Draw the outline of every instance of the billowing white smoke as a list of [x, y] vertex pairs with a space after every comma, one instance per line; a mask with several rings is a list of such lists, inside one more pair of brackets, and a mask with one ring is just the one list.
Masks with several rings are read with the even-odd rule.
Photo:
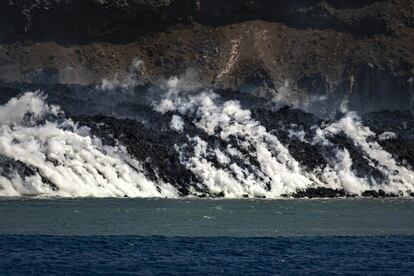
[[119, 73], [109, 78], [104, 78], [101, 83], [97, 88], [104, 91], [111, 90], [118, 88], [123, 89], [131, 89], [142, 83], [141, 79], [142, 72], [144, 68], [144, 62], [138, 59], [134, 59], [127, 73]]
[[[414, 190], [414, 172], [402, 166], [398, 165], [392, 155], [386, 151], [376, 142], [368, 139], [377, 136], [367, 127], [362, 125], [360, 118], [355, 112], [348, 112], [345, 117], [344, 117], [337, 122], [326, 127], [323, 131], [325, 135], [333, 134], [334, 135], [342, 132], [353, 141], [353, 143], [361, 149], [366, 157], [370, 162], [371, 166], [376, 168], [384, 174], [389, 179], [384, 183], [379, 183], [374, 188], [383, 190], [390, 193], [412, 191]], [[395, 133], [387, 133], [379, 136], [378, 139], [388, 139], [388, 136], [395, 137]], [[358, 186], [365, 187], [365, 186], [358, 182]]]
[[181, 117], [177, 115], [173, 115], [172, 119], [170, 123], [170, 128], [175, 131], [179, 132], [183, 132], [184, 126], [184, 122]]
[[148, 180], [143, 173], [139, 163], [131, 158], [122, 147], [112, 147], [104, 146], [99, 139], [91, 136], [88, 128], [80, 128], [72, 121], [59, 116], [61, 112], [58, 107], [47, 105], [42, 94], [29, 92], [18, 98], [12, 99], [5, 105], [0, 107], [0, 154], [24, 163], [37, 171], [36, 175], [22, 177], [17, 174], [11, 178], [0, 177], [0, 196], [40, 195], [70, 197], [121, 197], [125, 196], [132, 197], [177, 197], [177, 191], [168, 184], [160, 183], [156, 184]]
[[[169, 92], [167, 97], [155, 105], [155, 110], [163, 113], [175, 111], [182, 115], [192, 114], [195, 118], [193, 124], [209, 135], [215, 135], [225, 142], [234, 137], [240, 141], [240, 146], [248, 152], [250, 156], [243, 156], [239, 150], [229, 145], [225, 152], [217, 148], [210, 148], [207, 143], [197, 136], [188, 139], [194, 150], [194, 155], [187, 159], [182, 153], [181, 160], [194, 174], [198, 176], [211, 193], [216, 194], [224, 193], [225, 197], [241, 197], [247, 195], [255, 197], [276, 197], [289, 193], [294, 193], [298, 189], [304, 189], [312, 185], [313, 183], [297, 162], [275, 136], [270, 133], [258, 122], [252, 119], [250, 111], [242, 109], [238, 101], [219, 102], [218, 95], [210, 91], [205, 92], [194, 95], [180, 95], [179, 80], [175, 78], [169, 81]], [[236, 156], [243, 161], [247, 167], [251, 167], [249, 157], [255, 158], [260, 165], [255, 172], [251, 172], [235, 163], [230, 163], [230, 156]], [[221, 168], [216, 167], [207, 157], [215, 154], [217, 161], [222, 164]], [[186, 145], [176, 147], [182, 152]]]
[[[154, 109], [162, 113], [173, 112], [182, 116], [188, 116], [195, 119], [191, 122], [208, 135], [217, 137], [228, 145], [226, 151], [211, 146], [199, 136], [189, 137], [189, 145], [175, 145], [181, 156], [181, 162], [196, 175], [212, 194], [223, 194], [227, 197], [240, 197], [244, 196], [273, 198], [286, 194], [291, 194], [310, 187], [325, 187], [335, 189], [343, 189], [348, 193], [361, 194], [365, 191], [382, 189], [390, 193], [406, 192], [414, 189], [413, 185], [414, 181], [413, 172], [403, 167], [399, 166], [389, 153], [384, 150], [375, 142], [369, 142], [369, 138], [375, 134], [362, 124], [355, 113], [349, 112], [343, 119], [322, 128], [315, 126], [317, 134], [312, 141], [306, 141], [303, 132], [290, 131], [290, 136], [294, 136], [309, 144], [322, 146], [337, 147], [330, 143], [328, 137], [342, 132], [349, 137], [370, 161], [370, 165], [376, 168], [389, 178], [387, 182], [377, 183], [372, 179], [357, 177], [353, 170], [353, 162], [349, 152], [345, 149], [336, 149], [336, 155], [332, 157], [333, 162], [323, 167], [310, 172], [306, 172], [273, 133], [268, 131], [257, 121], [251, 118], [251, 111], [243, 109], [237, 101], [222, 101], [218, 95], [210, 91], [194, 94], [189, 93], [184, 84], [177, 78], [172, 78], [167, 83], [168, 92], [165, 98], [159, 102], [154, 103]], [[173, 129], [181, 130], [183, 121], [179, 120], [180, 126], [176, 127], [179, 116], [174, 115], [171, 125]], [[243, 161], [243, 166], [233, 161], [231, 157], [235, 157]], [[230, 139], [238, 141], [238, 148], [231, 145]], [[251, 159], [256, 160], [259, 166], [251, 164]], [[189, 147], [193, 152], [191, 156], [187, 154]], [[216, 159], [218, 164], [210, 160]], [[256, 170], [248, 170], [249, 167]]]
[[[238, 100], [223, 101], [218, 94], [208, 91], [193, 93], [200, 86], [187, 79], [172, 78], [164, 84], [167, 92], [162, 100], [154, 103], [154, 109], [161, 113], [173, 113], [169, 126], [177, 135], [195, 127], [201, 131], [188, 137], [187, 143], [175, 146], [182, 164], [197, 176], [203, 188], [213, 195], [223, 195], [230, 198], [251, 197], [275, 198], [309, 188], [323, 187], [344, 190], [349, 193], [360, 194], [367, 190], [382, 190], [391, 193], [414, 191], [414, 174], [410, 169], [400, 165], [375, 140], [395, 139], [397, 134], [387, 132], [377, 136], [362, 124], [357, 114], [344, 110], [344, 117], [338, 121], [320, 126], [314, 126], [315, 135], [310, 139], [304, 131], [293, 128], [287, 130], [288, 136], [315, 147], [327, 149], [335, 153], [325, 160], [327, 164], [312, 171], [306, 171], [279, 140], [275, 133], [266, 129], [261, 123], [253, 118], [251, 111], [242, 108]], [[48, 105], [43, 94], [28, 92], [0, 107], [0, 155], [24, 163], [36, 173], [24, 176], [16, 171], [13, 175], [0, 176], [0, 196], [38, 195], [72, 197], [94, 196], [99, 197], [178, 197], [178, 191], [167, 183], [154, 183], [146, 178], [139, 162], [130, 157], [122, 146], [111, 147], [103, 145], [100, 139], [92, 136], [88, 128], [78, 126], [71, 120], [66, 118], [58, 106]], [[339, 134], [345, 135], [362, 153], [369, 165], [383, 174], [386, 179], [378, 183], [368, 175], [363, 177], [356, 174], [350, 152], [332, 143], [330, 138]], [[198, 188], [190, 191], [197, 195]]]
[[47, 113], [57, 115], [59, 111], [59, 108], [55, 106], [47, 106], [44, 101], [44, 97], [38, 93], [27, 93], [18, 98], [13, 98], [5, 105], [0, 107], [0, 123], [3, 125], [7, 125], [12, 126], [17, 125], [29, 120], [33, 123], [44, 118]]
[[357, 177], [352, 169], [353, 162], [349, 152], [347, 149], [339, 149], [328, 140], [326, 136], [330, 135], [329, 128], [321, 130], [319, 127], [315, 126], [316, 130], [316, 135], [310, 143], [313, 145], [317, 145], [335, 147], [336, 154], [332, 158], [331, 164], [326, 165], [324, 168], [315, 169], [314, 173], [316, 181], [320, 180], [322, 186], [338, 189], [344, 189], [347, 193], [360, 195], [365, 191], [373, 189], [377, 190], [380, 188], [371, 186], [366, 178]]

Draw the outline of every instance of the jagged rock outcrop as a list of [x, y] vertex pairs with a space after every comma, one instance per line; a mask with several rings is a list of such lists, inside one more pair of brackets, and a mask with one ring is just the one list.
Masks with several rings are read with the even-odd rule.
[[299, 99], [321, 94], [350, 95], [349, 101], [354, 108], [366, 112], [381, 109], [409, 109], [413, 108], [414, 50], [414, 2], [409, 0], [289, 0], [224, 1], [214, 0], [52, 0], [12, 0], [0, 2], [0, 79], [4, 81], [89, 84], [127, 72], [135, 58], [144, 61], [141, 78], [145, 81], [153, 81], [163, 76], [179, 75], [191, 68], [199, 72], [199, 80], [203, 85], [250, 92], [268, 97], [285, 97], [286, 93]]

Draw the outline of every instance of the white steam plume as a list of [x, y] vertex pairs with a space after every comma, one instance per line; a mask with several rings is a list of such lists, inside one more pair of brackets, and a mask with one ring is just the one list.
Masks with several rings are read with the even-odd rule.
[[142, 84], [141, 76], [144, 69], [144, 62], [138, 59], [134, 59], [127, 73], [120, 73], [116, 74], [110, 78], [104, 78], [101, 83], [97, 88], [104, 91], [109, 90], [118, 89], [116, 88], [125, 89], [132, 89], [138, 85]]
[[357, 146], [363, 151], [366, 157], [375, 162], [370, 163], [385, 175], [386, 175], [388, 179], [387, 183], [383, 183], [378, 187], [389, 193], [412, 191], [414, 190], [414, 172], [402, 166], [398, 165], [392, 155], [383, 149], [377, 142], [368, 140], [371, 137], [377, 136], [367, 127], [362, 124], [358, 115], [354, 112], [348, 112], [345, 117], [344, 117], [337, 122], [327, 126], [324, 130], [325, 133], [334, 135], [342, 132], [350, 138], [354, 143]]
[[[48, 121], [48, 117], [57, 117], [60, 112], [59, 107], [46, 105], [43, 94], [29, 92], [18, 98], [13, 99], [0, 108], [0, 154], [37, 169], [38, 173], [34, 176], [24, 178], [17, 176], [10, 179], [0, 178], [0, 196], [37, 195], [72, 197], [120, 197], [124, 196], [133, 197], [174, 197], [178, 194], [170, 185], [162, 183], [157, 185], [147, 179], [143, 173], [139, 163], [131, 158], [122, 147], [114, 147], [104, 146], [99, 139], [91, 136], [87, 127], [79, 128], [70, 120], [64, 119]], [[42, 178], [53, 184], [43, 183]]]
[[[363, 126], [356, 114], [351, 112], [347, 112], [345, 102], [342, 109], [347, 115], [337, 122], [321, 127], [315, 127], [316, 135], [312, 141], [306, 141], [304, 133], [293, 130], [289, 131], [289, 137], [295, 137], [314, 146], [318, 146], [336, 148], [336, 153], [327, 165], [310, 172], [306, 172], [274, 134], [270, 132], [257, 121], [253, 119], [249, 110], [243, 109], [238, 101], [222, 101], [219, 96], [211, 91], [206, 91], [195, 94], [188, 91], [186, 83], [175, 77], [168, 81], [166, 87], [168, 91], [164, 99], [159, 102], [154, 103], [154, 110], [163, 113], [172, 112], [180, 115], [195, 118], [191, 123], [210, 136], [214, 136], [229, 145], [226, 152], [211, 146], [199, 136], [189, 137], [188, 145], [176, 146], [181, 158], [181, 162], [196, 175], [212, 194], [223, 194], [227, 197], [238, 197], [245, 196], [274, 198], [286, 194], [291, 194], [310, 187], [323, 187], [335, 189], [343, 189], [348, 193], [361, 195], [364, 191], [382, 189], [389, 193], [395, 193], [412, 191], [414, 181], [413, 172], [403, 167], [399, 166], [389, 153], [384, 150], [375, 142], [369, 142], [368, 138], [374, 135], [367, 127]], [[387, 176], [388, 180], [377, 184], [370, 176], [358, 177], [353, 170], [353, 161], [349, 152], [345, 149], [339, 149], [329, 141], [328, 136], [338, 134], [342, 132], [348, 136], [370, 161], [370, 166], [374, 167]], [[238, 147], [249, 154], [243, 154], [231, 144], [231, 140], [238, 140]], [[231, 157], [236, 157], [242, 160], [243, 166], [233, 162]], [[257, 161], [258, 167], [250, 162], [250, 157]], [[187, 153], [191, 146], [193, 150], [191, 157]], [[256, 171], [245, 169], [254, 167]], [[212, 162], [214, 158], [218, 163]]]
[[[195, 174], [199, 177], [205, 186], [214, 194], [223, 193], [228, 197], [240, 197], [246, 195], [257, 197], [277, 197], [287, 193], [294, 193], [299, 189], [305, 189], [313, 184], [298, 162], [292, 157], [288, 151], [273, 134], [267, 132], [265, 128], [258, 122], [251, 118], [251, 111], [242, 109], [238, 101], [219, 102], [219, 96], [211, 91], [204, 92], [197, 94], [180, 95], [178, 78], [173, 78], [168, 83], [170, 89], [167, 97], [158, 104], [154, 104], [154, 109], [162, 113], [175, 112], [185, 115], [190, 113], [195, 116], [193, 124], [210, 136], [214, 135], [227, 143], [232, 136], [239, 140], [241, 146], [250, 153], [251, 157], [255, 158], [259, 164], [259, 171], [252, 173], [234, 163], [227, 164], [226, 168], [216, 168], [206, 157], [211, 154], [218, 154], [217, 159], [223, 163], [228, 163], [229, 157], [215, 149], [209, 149], [208, 144], [199, 137], [192, 137], [189, 142], [194, 146], [194, 155], [188, 159], [182, 158], [183, 163]], [[250, 166], [249, 161], [245, 160], [246, 164]]]

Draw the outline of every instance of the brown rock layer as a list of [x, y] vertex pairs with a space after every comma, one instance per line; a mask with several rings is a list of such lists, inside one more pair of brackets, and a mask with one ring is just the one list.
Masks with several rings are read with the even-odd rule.
[[409, 0], [324, 0], [258, 0], [254, 1], [184, 0], [65, 0], [12, 0], [0, 2], [0, 79], [4, 81], [77, 83], [88, 84], [126, 73], [135, 59], [145, 61], [141, 78], [148, 80], [183, 74], [188, 68], [197, 69], [201, 83], [209, 86], [252, 91], [268, 96], [286, 92], [300, 97], [315, 93], [357, 93], [354, 100], [365, 106], [370, 106], [374, 100], [376, 105], [386, 108], [398, 107], [406, 109], [412, 107], [414, 70], [414, 2]]

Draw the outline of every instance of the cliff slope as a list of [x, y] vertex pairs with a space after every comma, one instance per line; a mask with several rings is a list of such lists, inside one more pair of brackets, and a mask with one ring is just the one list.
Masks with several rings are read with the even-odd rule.
[[99, 82], [104, 78], [114, 78], [128, 72], [135, 59], [143, 61], [143, 66], [139, 76], [142, 80], [154, 81], [159, 78], [182, 74], [190, 68], [198, 72], [199, 81], [207, 86], [252, 92], [267, 97], [273, 97], [287, 92], [297, 98], [329, 93], [341, 95], [354, 93], [353, 100], [364, 112], [380, 108], [397, 108], [408, 109], [412, 107], [414, 67], [414, 2], [409, 0], [259, 0], [253, 1], [181, 0], [11, 0], [0, 3], [0, 80], [7, 82], [73, 83], [85, 85]]

